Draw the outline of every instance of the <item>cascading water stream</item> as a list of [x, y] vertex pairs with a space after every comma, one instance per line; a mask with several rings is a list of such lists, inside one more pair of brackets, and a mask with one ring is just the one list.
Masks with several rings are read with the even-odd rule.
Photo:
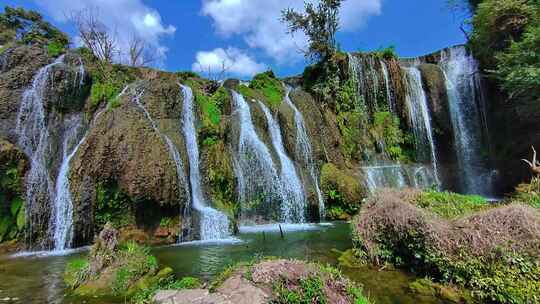
[[60, 251], [71, 247], [71, 243], [73, 235], [73, 206], [69, 181], [70, 161], [76, 153], [86, 137], [83, 137], [69, 153], [70, 143], [76, 140], [82, 125], [82, 116], [75, 116], [67, 121], [65, 125], [67, 134], [64, 135], [63, 152], [63, 157], [62, 162], [56, 182], [56, 192], [53, 209], [55, 215], [51, 218], [54, 220], [52, 236], [55, 251]]
[[263, 111], [266, 118], [273, 146], [279, 158], [281, 165], [281, 170], [280, 175], [282, 188], [286, 197], [281, 206], [282, 212], [281, 218], [284, 223], [305, 223], [306, 200], [302, 183], [299, 178], [294, 165], [292, 161], [287, 154], [284, 147], [280, 127], [268, 108], [263, 103], [259, 101], [259, 105]]
[[390, 112], [397, 115], [397, 111], [394, 99], [391, 91], [391, 87], [390, 83], [389, 76], [388, 68], [386, 64], [383, 60], [380, 60], [380, 64], [382, 68], [382, 71], [385, 85], [387, 101], [388, 107]]
[[422, 85], [422, 80], [420, 70], [415, 67], [404, 67], [405, 77], [404, 81], [408, 86], [406, 98], [406, 102], [413, 129], [415, 139], [415, 143], [418, 159], [421, 161], [430, 161], [433, 167], [436, 182], [438, 187], [440, 184], [438, 173], [438, 169], [436, 151], [431, 123], [431, 119], [428, 108], [426, 95]]
[[24, 91], [17, 118], [16, 133], [18, 136], [18, 143], [30, 160], [30, 168], [27, 174], [26, 189], [26, 218], [29, 224], [27, 234], [33, 235], [33, 228], [35, 224], [41, 225], [41, 217], [38, 210], [42, 204], [54, 200], [54, 186], [47, 165], [47, 160], [50, 153], [49, 136], [49, 131], [46, 119], [44, 102], [45, 97], [44, 95], [48, 85], [53, 82], [50, 78], [52, 69], [55, 66], [63, 63], [64, 58], [63, 54], [52, 63], [40, 69], [34, 77], [31, 86]]
[[199, 154], [197, 138], [197, 132], [195, 128], [194, 100], [192, 91], [188, 86], [181, 85], [184, 97], [183, 106], [182, 129], [186, 143], [186, 148], [189, 161], [189, 177], [191, 188], [191, 195], [192, 207], [199, 212], [200, 218], [200, 232], [201, 240], [216, 240], [223, 239], [230, 236], [229, 225], [229, 221], [226, 215], [208, 206], [205, 201], [201, 187], [200, 181], [199, 158]]
[[275, 214], [281, 212], [280, 206], [275, 203], [283, 202], [286, 198], [283, 194], [282, 184], [275, 167], [269, 150], [257, 134], [251, 118], [251, 112], [249, 106], [243, 96], [232, 90], [234, 104], [238, 117], [240, 130], [239, 139], [238, 150], [236, 154], [234, 165], [238, 182], [239, 199], [242, 204], [242, 216], [252, 215], [262, 217], [266, 221], [272, 221], [281, 220]]
[[459, 167], [462, 172], [462, 189], [465, 193], [485, 195], [489, 197], [493, 195], [491, 172], [487, 167], [482, 156], [484, 144], [485, 125], [483, 121], [481, 106], [483, 102], [477, 61], [461, 46], [442, 51], [439, 65], [444, 72], [449, 100], [449, 106]]
[[297, 156], [307, 168], [312, 179], [312, 181], [316, 191], [319, 204], [319, 215], [322, 220], [325, 215], [325, 205], [323, 196], [319, 184], [319, 176], [313, 156], [311, 143], [305, 126], [303, 115], [293, 103], [290, 97], [291, 88], [287, 86], [286, 90], [285, 101], [288, 106], [292, 108], [295, 114], [296, 134], [296, 143], [295, 152]]

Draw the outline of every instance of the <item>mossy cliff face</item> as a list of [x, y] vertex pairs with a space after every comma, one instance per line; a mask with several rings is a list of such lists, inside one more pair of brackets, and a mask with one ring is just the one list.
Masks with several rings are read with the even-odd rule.
[[0, 56], [2, 59], [0, 69], [0, 106], [2, 110], [0, 112], [0, 134], [5, 138], [15, 141], [15, 126], [20, 102], [24, 91], [31, 83], [33, 77], [37, 70], [48, 63], [51, 60], [42, 48], [36, 47], [22, 46], [4, 51]]
[[[94, 224], [93, 218], [96, 200], [96, 186], [98, 182], [115, 181], [120, 189], [134, 201], [149, 201], [154, 202], [155, 208], [174, 206], [179, 210], [187, 200], [188, 194], [187, 185], [177, 178], [177, 173], [175, 163], [162, 136], [154, 130], [151, 124], [141, 109], [137, 107], [130, 95], [121, 97], [119, 107], [108, 109], [97, 115], [87, 136], [71, 163], [71, 187], [74, 203], [74, 226], [77, 239], [75, 243], [82, 244], [89, 242], [93, 238]], [[141, 104], [147, 104], [148, 112], [161, 124], [165, 125], [164, 129], [171, 130], [171, 134], [175, 127], [179, 128], [179, 117], [174, 115], [175, 111], [169, 111], [169, 116], [159, 112], [159, 106], [151, 102], [159, 99], [159, 91], [166, 91], [171, 88], [158, 87], [155, 97], [149, 99], [141, 98]], [[163, 107], [170, 106], [178, 109], [177, 103], [181, 100], [173, 95], [170, 100], [162, 103]], [[174, 91], [178, 97], [179, 89], [177, 84]], [[181, 138], [171, 138], [176, 142], [180, 142]]]

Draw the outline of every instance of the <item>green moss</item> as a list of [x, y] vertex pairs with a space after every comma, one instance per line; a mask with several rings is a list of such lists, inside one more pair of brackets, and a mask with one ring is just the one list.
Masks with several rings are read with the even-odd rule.
[[269, 105], [274, 108], [279, 106], [283, 100], [284, 96], [284, 88], [280, 80], [277, 79], [272, 71], [269, 71], [255, 75], [249, 86], [252, 89], [260, 91], [265, 98]]
[[449, 192], [425, 191], [417, 198], [413, 202], [420, 207], [428, 210], [444, 218], [451, 219], [471, 214], [478, 211], [486, 209], [490, 207], [490, 203], [486, 201], [486, 199], [480, 196], [474, 195], [463, 195]]
[[340, 170], [333, 164], [327, 163], [321, 169], [321, 189], [324, 195], [327, 206], [330, 211], [328, 215], [333, 219], [343, 219], [357, 213], [364, 197], [363, 189], [357, 177], [345, 170]]
[[341, 267], [352, 268], [360, 268], [365, 267], [366, 263], [366, 260], [364, 252], [360, 250], [356, 249], [353, 248], [340, 253], [338, 260]]

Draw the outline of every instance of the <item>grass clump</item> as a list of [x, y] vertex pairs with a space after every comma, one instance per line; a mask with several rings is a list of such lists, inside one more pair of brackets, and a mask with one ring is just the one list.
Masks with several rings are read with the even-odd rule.
[[328, 303], [324, 290], [322, 279], [317, 277], [300, 278], [298, 288], [294, 289], [290, 289], [286, 280], [283, 279], [274, 285], [274, 293], [276, 298], [271, 303], [278, 304], [307, 304], [318, 303], [323, 304]]
[[486, 201], [486, 199], [477, 195], [465, 195], [449, 192], [441, 192], [433, 190], [427, 190], [429, 191], [422, 192], [413, 202], [420, 207], [447, 219], [453, 219], [462, 216], [468, 215], [486, 209], [490, 207], [490, 203]]

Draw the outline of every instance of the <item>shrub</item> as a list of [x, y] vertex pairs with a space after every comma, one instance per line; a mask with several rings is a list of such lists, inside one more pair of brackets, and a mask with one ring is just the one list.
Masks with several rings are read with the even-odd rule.
[[391, 46], [384, 48], [380, 48], [374, 52], [373, 53], [376, 57], [377, 58], [382, 60], [384, 59], [388, 60], [395, 59], [399, 59], [399, 57], [395, 49], [395, 46], [391, 45], [393, 46]]
[[[394, 190], [382, 190], [369, 200], [359, 215], [353, 220], [354, 239], [360, 258], [366, 258], [377, 263], [390, 263], [407, 268], [421, 275], [425, 275], [444, 283], [452, 283], [472, 290], [472, 295], [483, 302], [506, 303], [533, 303], [539, 301], [540, 281], [540, 258], [538, 249], [540, 245], [540, 217], [537, 210], [520, 204], [513, 204], [485, 210], [486, 202], [476, 197], [458, 196], [449, 194], [423, 193], [413, 190], [398, 191]], [[418, 208], [417, 204], [421, 205], [427, 209]], [[450, 207], [442, 207], [445, 203]]]
[[398, 117], [391, 113], [385, 111], [383, 112], [376, 112], [373, 116], [373, 122], [369, 132], [376, 143], [381, 143], [384, 148], [384, 152], [390, 156], [393, 160], [408, 160], [401, 147], [405, 142], [405, 137], [400, 127], [400, 122]]

